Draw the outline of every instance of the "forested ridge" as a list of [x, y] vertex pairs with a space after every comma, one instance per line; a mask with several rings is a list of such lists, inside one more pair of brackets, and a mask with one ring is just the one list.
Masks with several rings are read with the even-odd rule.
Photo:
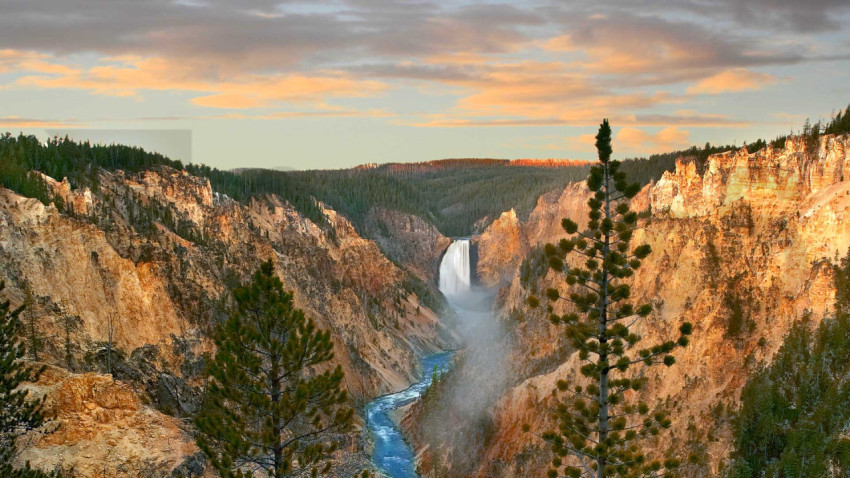
[[[136, 172], [159, 166], [167, 166], [209, 179], [214, 191], [243, 202], [257, 196], [276, 194], [288, 201], [305, 216], [321, 225], [325, 220], [314, 198], [337, 210], [352, 221], [359, 232], [368, 235], [362, 228], [367, 214], [375, 206], [417, 215], [434, 225], [446, 236], [464, 236], [473, 233], [473, 224], [482, 219], [493, 219], [506, 210], [515, 208], [520, 217], [527, 217], [542, 194], [561, 188], [568, 182], [581, 180], [587, 175], [588, 165], [548, 166], [513, 165], [507, 160], [485, 159], [458, 159], [403, 165], [397, 164], [341, 170], [282, 171], [259, 169], [247, 169], [237, 172], [221, 170], [200, 164], [186, 164], [140, 148], [121, 145], [94, 145], [65, 138], [53, 138], [43, 142], [33, 136], [6, 134], [0, 137], [0, 185], [48, 204], [54, 199], [41, 178], [32, 172], [37, 171], [58, 180], [67, 178], [72, 188], [89, 187], [96, 191], [99, 186], [98, 168]], [[660, 177], [664, 171], [673, 169], [675, 158], [687, 151], [624, 161], [623, 168], [643, 184]]]
[[[306, 217], [321, 225], [326, 221], [314, 198], [335, 209], [351, 220], [361, 234], [369, 236], [363, 229], [366, 216], [373, 207], [392, 209], [420, 216], [448, 236], [465, 236], [473, 233], [476, 222], [493, 220], [504, 211], [514, 208], [522, 219], [527, 217], [541, 195], [564, 187], [570, 181], [581, 181], [586, 177], [590, 163], [570, 162], [545, 162], [532, 166], [529, 162], [484, 158], [449, 159], [416, 163], [392, 163], [381, 165], [368, 165], [342, 170], [285, 171], [261, 169], [221, 170], [201, 164], [186, 164], [140, 148], [123, 145], [94, 145], [65, 138], [52, 138], [45, 143], [33, 136], [5, 134], [0, 137], [0, 185], [29, 197], [37, 197], [47, 204], [52, 198], [40, 178], [29, 172], [38, 171], [56, 179], [68, 178], [72, 187], [98, 188], [98, 168], [136, 172], [156, 166], [167, 166], [209, 179], [214, 191], [244, 202], [253, 197], [275, 194], [288, 201]], [[629, 158], [622, 162], [621, 170], [643, 186], [675, 168], [675, 160], [680, 157], [692, 158], [702, 173], [709, 155], [739, 149], [734, 145], [706, 145], [640, 158]], [[821, 134], [842, 134], [850, 132], [850, 106], [825, 123], [806, 124], [799, 133], [813, 145]], [[759, 139], [747, 144], [748, 151], [754, 152], [770, 144], [778, 148], [784, 147], [785, 135], [770, 141]]]

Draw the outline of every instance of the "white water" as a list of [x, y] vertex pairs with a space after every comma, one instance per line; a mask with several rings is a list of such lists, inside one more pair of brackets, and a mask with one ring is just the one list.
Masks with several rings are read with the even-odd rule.
[[471, 287], [470, 272], [470, 239], [460, 239], [454, 241], [447, 250], [440, 264], [439, 279], [439, 288], [442, 293], [447, 296], [456, 296], [468, 293]]

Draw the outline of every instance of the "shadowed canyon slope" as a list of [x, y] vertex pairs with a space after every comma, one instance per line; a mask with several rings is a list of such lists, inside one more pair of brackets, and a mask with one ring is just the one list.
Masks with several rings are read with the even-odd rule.
[[[195, 448], [191, 435], [161, 409], [178, 417], [190, 415], [197, 406], [202, 370], [213, 347], [208, 334], [230, 302], [229, 286], [246, 280], [261, 262], [271, 258], [286, 288], [295, 292], [295, 303], [333, 335], [335, 360], [345, 370], [345, 385], [358, 405], [377, 395], [406, 388], [417, 375], [420, 355], [452, 347], [456, 340], [414, 292], [428, 289], [385, 257], [374, 242], [361, 238], [345, 218], [323, 207], [330, 228], [320, 228], [273, 195], [244, 205], [213, 192], [208, 181], [164, 166], [139, 173], [101, 172], [98, 192], [70, 189], [69, 184], [46, 178], [63, 210], [0, 188], [0, 280], [6, 280], [8, 297], [16, 304], [29, 303], [23, 320], [35, 322], [42, 348], [39, 360], [84, 372], [105, 372], [105, 346], [113, 323], [115, 385], [96, 373], [66, 377], [58, 372], [48, 374], [37, 389], [47, 393], [50, 409], [63, 422], [59, 431], [43, 430], [25, 438], [30, 445], [21, 457], [45, 469], [73, 467], [80, 476], [159, 476], [180, 465]], [[174, 446], [166, 454], [157, 443], [165, 438]], [[67, 396], [69, 392], [86, 395], [77, 405]], [[429, 232], [428, 247], [440, 246], [435, 234]], [[112, 436], [122, 444], [105, 453]], [[118, 439], [115, 434], [124, 429], [133, 431]], [[430, 276], [428, 265], [424, 265], [420, 275]], [[122, 403], [107, 404], [110, 396]]]
[[[831, 312], [834, 296], [832, 264], [850, 248], [850, 136], [826, 136], [810, 148], [797, 138], [789, 138], [784, 149], [766, 148], [751, 154], [744, 149], [712, 156], [704, 163], [683, 158], [656, 183], [646, 187], [633, 201], [633, 210], [644, 211], [634, 244], [647, 243], [654, 249], [635, 278], [631, 294], [653, 304], [655, 311], [638, 329], [649, 343], [671, 338], [680, 324], [689, 320], [696, 327], [689, 347], [677, 352], [677, 362], [668, 374], [663, 367], [648, 370], [648, 387], [642, 393], [648, 403], [663, 403], [670, 407], [673, 433], [651, 444], [657, 450], [698, 453], [705, 471], [717, 472], [731, 450], [731, 417], [739, 405], [740, 390], [760, 363], [769, 362], [794, 322], [809, 314], [814, 325]], [[548, 287], [567, 287], [555, 273], [545, 274], [539, 246], [562, 239], [561, 218], [568, 217], [584, 225], [588, 195], [583, 184], [571, 184], [562, 191], [542, 196], [527, 221], [518, 221], [513, 213], [505, 213], [480, 236], [478, 271], [483, 280], [494, 283], [507, 276], [512, 280], [500, 291], [499, 306], [508, 331], [503, 339], [510, 346], [509, 361], [515, 376], [509, 386], [491, 398], [486, 414], [468, 418], [455, 429], [477, 429], [465, 450], [445, 450], [422, 435], [432, 417], [440, 416], [439, 405], [426, 403], [410, 427], [421, 452], [424, 476], [544, 476], [551, 456], [547, 446], [532, 433], [522, 433], [521, 424], [528, 423], [538, 434], [554, 426], [545, 410], [553, 406], [551, 393], [558, 379], [577, 376], [579, 365], [560, 329], [550, 324], [542, 312], [526, 312], [525, 299]], [[472, 388], [488, 379], [486, 370], [463, 369], [462, 363], [451, 383]]]

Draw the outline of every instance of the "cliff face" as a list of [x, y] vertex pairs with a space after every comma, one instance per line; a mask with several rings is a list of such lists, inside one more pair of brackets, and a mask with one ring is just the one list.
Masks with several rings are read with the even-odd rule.
[[99, 477], [127, 476], [140, 477], [170, 476], [178, 463], [184, 473], [194, 472], [194, 476], [203, 471], [203, 458], [197, 456], [199, 451], [186, 424], [177, 418], [166, 415], [143, 403], [131, 386], [105, 375], [90, 373], [76, 375], [52, 366], [42, 376], [39, 382], [28, 387], [31, 394], [46, 397], [43, 410], [53, 420], [44, 430], [22, 437], [20, 445], [22, 451], [16, 459], [19, 465], [28, 462], [34, 467], [49, 470], [57, 468], [68, 470], [72, 465], [74, 476]]
[[378, 244], [387, 257], [399, 263], [423, 281], [435, 284], [438, 278], [440, 259], [443, 254], [451, 243], [451, 239], [443, 235], [432, 225], [417, 216], [383, 208], [373, 208], [366, 217], [365, 227], [369, 232], [369, 236]]
[[[418, 355], [450, 347], [454, 340], [431, 311], [407, 288], [406, 273], [389, 261], [374, 242], [359, 237], [349, 222], [329, 208], [323, 209], [330, 226], [323, 230], [274, 196], [243, 205], [213, 192], [208, 181], [166, 168], [136, 174], [102, 173], [98, 191], [71, 191], [67, 183], [47, 180], [62, 200], [58, 209], [0, 188], [0, 279], [7, 282], [7, 295], [14, 303], [30, 302], [23, 320], [34, 321], [42, 345], [39, 360], [80, 371], [104, 372], [106, 343], [112, 323], [115, 352], [114, 376], [130, 385], [137, 399], [182, 417], [196, 407], [200, 377], [207, 355], [214, 351], [208, 336], [230, 302], [229, 286], [248, 279], [261, 262], [271, 258], [286, 288], [294, 291], [296, 303], [323, 328], [331, 330], [336, 360], [345, 370], [345, 385], [358, 403], [379, 394], [404, 389], [418, 373]], [[49, 452], [62, 438], [51, 439], [49, 433], [35, 444], [43, 449], [38, 463], [46, 469], [58, 465], [78, 469], [79, 476], [98, 476], [84, 472], [94, 454]], [[114, 464], [128, 459], [119, 447], [104, 459]], [[178, 452], [163, 458], [166, 467], [177, 467], [183, 458]], [[64, 409], [69, 400], [57, 402], [58, 414], [77, 412]], [[133, 426], [145, 420], [136, 418], [119, 426]], [[131, 472], [103, 476], [138, 476]]]
[[515, 211], [511, 209], [492, 222], [476, 240], [479, 257], [477, 265], [477, 271], [482, 284], [489, 287], [496, 286], [511, 280], [513, 273], [518, 267], [528, 251], [527, 244], [517, 216]]
[[[744, 150], [712, 156], [704, 166], [680, 159], [675, 170], [644, 190], [633, 203], [633, 210], [651, 208], [635, 235], [634, 244], [649, 243], [653, 250], [633, 282], [632, 295], [655, 305], [655, 313], [638, 327], [647, 344], [670, 338], [685, 320], [696, 326], [689, 347], [676, 353], [677, 363], [671, 368], [653, 368], [648, 370], [649, 385], [643, 397], [648, 403], [663, 403], [669, 407], [674, 432], [651, 444], [656, 450], [697, 452], [704, 461], [704, 471], [716, 472], [731, 451], [731, 412], [738, 408], [740, 391], [752, 371], [775, 354], [792, 323], [809, 314], [814, 325], [831, 312], [834, 296], [831, 264], [850, 247], [850, 177], [844, 178], [849, 164], [850, 136], [822, 137], [818, 148], [807, 153], [805, 145], [790, 138], [784, 150], [767, 149], [751, 154]], [[564, 286], [562, 279], [550, 272], [545, 278], [522, 279], [518, 274], [500, 293], [502, 316], [512, 330], [509, 359], [518, 373], [513, 386], [490, 407], [485, 450], [478, 454], [476, 476], [544, 476], [550, 456], [547, 446], [519, 429], [524, 422], [540, 433], [554, 426], [546, 411], [553, 406], [551, 392], [557, 379], [575, 377], [579, 366], [560, 330], [532, 312], [519, 322], [515, 310], [527, 310], [523, 302], [534, 289]], [[562, 194], [542, 197], [528, 222], [519, 224], [514, 235], [525, 238], [525, 249], [561, 239], [560, 218], [569, 217], [583, 225], [587, 196], [583, 185], [569, 185]], [[487, 270], [516, 271], [515, 256], [496, 247], [481, 250], [481, 261], [489, 265]], [[436, 451], [433, 443], [425, 453], [426, 473], [442, 467], [441, 476], [459, 476], [451, 471], [462, 466]], [[500, 237], [512, 236], [499, 229]]]

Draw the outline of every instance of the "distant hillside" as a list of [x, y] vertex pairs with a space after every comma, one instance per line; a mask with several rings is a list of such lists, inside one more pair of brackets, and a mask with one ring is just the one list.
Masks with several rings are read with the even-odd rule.
[[[447, 159], [416, 163], [368, 164], [345, 170], [284, 171], [268, 169], [246, 169], [223, 171], [200, 164], [187, 165], [141, 149], [118, 145], [103, 146], [57, 138], [44, 143], [32, 136], [12, 136], [8, 133], [0, 138], [0, 184], [22, 194], [47, 200], [37, 179], [27, 173], [34, 169], [56, 178], [68, 177], [72, 186], [97, 186], [97, 169], [137, 171], [161, 164], [180, 169], [209, 179], [215, 191], [241, 201], [268, 194], [276, 194], [288, 201], [301, 213], [322, 226], [326, 220], [312, 198], [326, 203], [350, 219], [361, 234], [368, 235], [364, 230], [365, 219], [371, 209], [378, 206], [419, 216], [449, 236], [464, 236], [473, 233], [477, 223], [485, 225], [504, 211], [514, 208], [521, 219], [527, 217], [541, 195], [562, 188], [568, 182], [585, 180], [588, 165], [578, 160], [465, 158]], [[737, 149], [734, 145], [706, 145], [640, 158], [624, 159], [622, 170], [635, 180], [645, 184], [658, 179], [666, 171], [673, 171], [676, 157], [691, 157], [701, 169], [709, 155]], [[850, 131], [850, 107], [826, 123], [806, 124], [801, 132], [813, 144], [820, 133], [841, 134]], [[760, 138], [747, 145], [750, 152], [763, 148], [768, 142]], [[777, 148], [784, 145], [785, 136], [781, 136], [769, 142]]]
[[357, 225], [361, 224], [371, 208], [375, 206], [398, 210], [419, 216], [432, 223], [445, 235], [460, 236], [472, 234], [475, 223], [484, 218], [495, 218], [502, 210], [514, 208], [522, 215], [528, 214], [541, 194], [558, 188], [570, 181], [580, 180], [588, 174], [586, 165], [564, 168], [513, 166], [506, 160], [447, 160], [424, 163], [398, 163], [382, 165], [374, 168], [333, 171], [308, 171], [285, 173], [301, 184], [306, 185], [314, 196], [338, 209]]

